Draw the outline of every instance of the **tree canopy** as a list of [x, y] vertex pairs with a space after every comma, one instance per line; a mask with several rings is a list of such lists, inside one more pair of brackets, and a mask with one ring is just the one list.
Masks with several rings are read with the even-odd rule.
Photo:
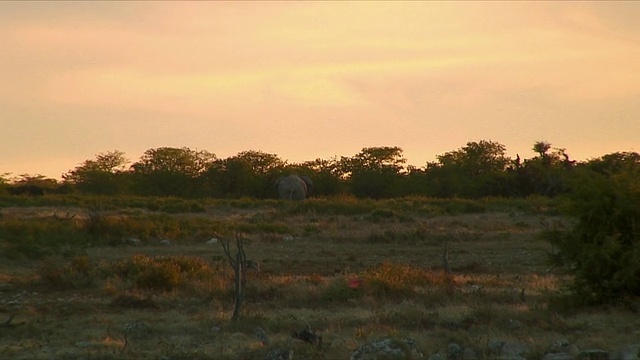
[[616, 152], [583, 162], [571, 160], [566, 149], [554, 147], [546, 141], [535, 141], [532, 148], [536, 155], [527, 159], [509, 157], [503, 144], [490, 140], [468, 141], [464, 146], [435, 156], [435, 160], [420, 167], [408, 165], [402, 148], [394, 146], [366, 147], [354, 155], [292, 163], [282, 159], [278, 155], [255, 150], [242, 151], [232, 157], [220, 158], [207, 150], [194, 150], [187, 147], [162, 147], [149, 149], [137, 160], [131, 164], [122, 151], [114, 150], [98, 154], [92, 159], [88, 159], [65, 174], [61, 183], [38, 175], [23, 174], [17, 178], [11, 178], [5, 173], [1, 178], [0, 187], [5, 188], [27, 184], [47, 188], [50, 192], [61, 191], [108, 195], [127, 194], [143, 196], [159, 196], [237, 198], [244, 197], [267, 198], [276, 197], [275, 182], [279, 177], [291, 174], [308, 175], [314, 180], [314, 196], [329, 196], [347, 193], [364, 198], [385, 198], [413, 195], [433, 197], [457, 197], [476, 198], [489, 196], [524, 197], [533, 195], [556, 196], [570, 192], [579, 173], [589, 171], [607, 176], [633, 171], [640, 169], [640, 155], [635, 152]]

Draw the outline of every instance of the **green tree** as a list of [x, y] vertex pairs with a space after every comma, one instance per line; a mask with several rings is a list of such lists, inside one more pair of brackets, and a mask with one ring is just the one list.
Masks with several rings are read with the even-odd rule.
[[70, 185], [75, 188], [84, 193], [111, 195], [120, 194], [125, 191], [127, 186], [126, 181], [125, 166], [130, 162], [122, 151], [115, 150], [96, 155], [95, 159], [91, 160], [86, 160], [79, 166], [63, 175], [63, 180], [66, 185]]
[[335, 157], [327, 160], [318, 158], [314, 160], [304, 162], [300, 164], [288, 164], [283, 170], [282, 175], [294, 174], [310, 176], [314, 184], [310, 193], [313, 196], [328, 196], [340, 194], [345, 191], [339, 160]]
[[260, 198], [265, 198], [274, 196], [275, 192], [275, 188], [270, 185], [275, 183], [275, 179], [282, 170], [286, 163], [276, 155], [257, 151], [250, 150], [241, 152], [234, 156], [214, 162], [203, 175], [203, 182], [207, 183], [211, 189], [214, 189], [211, 196], [219, 196], [237, 198], [245, 196]]
[[482, 140], [478, 142], [469, 142], [462, 148], [436, 156], [437, 161], [427, 163], [426, 170], [426, 176], [433, 185], [434, 196], [448, 196], [477, 197], [495, 195], [506, 195], [507, 189], [504, 178], [506, 170], [512, 161], [505, 154], [506, 149], [504, 145], [493, 141]]
[[214, 154], [204, 150], [200, 151], [193, 150], [186, 147], [179, 148], [167, 147], [148, 149], [139, 160], [131, 166], [136, 192], [142, 195], [165, 196], [194, 197], [203, 195], [197, 179], [213, 164], [216, 158]]
[[640, 154], [636, 152], [615, 152], [600, 157], [587, 162], [586, 166], [590, 169], [601, 174], [607, 175], [620, 174], [618, 173], [637, 171], [640, 167]]
[[399, 147], [368, 147], [361, 150], [362, 151], [350, 158], [342, 157], [340, 161], [341, 172], [346, 175], [352, 193], [358, 197], [379, 198], [386, 198], [395, 196], [397, 191], [397, 186], [402, 175], [406, 161], [402, 154], [403, 150]]

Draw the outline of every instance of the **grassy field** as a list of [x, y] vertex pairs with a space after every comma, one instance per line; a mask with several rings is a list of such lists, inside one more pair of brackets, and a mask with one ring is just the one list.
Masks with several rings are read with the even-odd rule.
[[[518, 341], [530, 345], [533, 358], [541, 358], [547, 348], [559, 338], [583, 348], [613, 349], [637, 341], [640, 319], [624, 309], [610, 308], [567, 311], [556, 305], [555, 294], [571, 277], [547, 264], [546, 255], [552, 248], [538, 236], [546, 228], [571, 226], [560, 214], [561, 205], [546, 199], [512, 200], [490, 199], [480, 201], [417, 199], [370, 201], [351, 199], [317, 199], [299, 203], [264, 200], [204, 201], [169, 199], [128, 199], [48, 197], [37, 199], [0, 198], [0, 335], [0, 359], [262, 359], [271, 348], [293, 349], [295, 359], [348, 359], [351, 352], [366, 341], [387, 336], [413, 338], [424, 356], [445, 351], [451, 342], [473, 347], [479, 356], [490, 357], [485, 348], [489, 340]], [[216, 234], [231, 239], [238, 230], [246, 240], [247, 258], [259, 262], [261, 270], [248, 273], [246, 296], [239, 322], [230, 323], [233, 306], [233, 273], [221, 245], [204, 244]], [[291, 337], [292, 331], [300, 331], [308, 324], [323, 337], [323, 346], [315, 347]], [[443, 254], [446, 245], [452, 275], [448, 279], [443, 270]], [[363, 281], [356, 289], [347, 286], [354, 277]], [[261, 332], [267, 335], [268, 343], [256, 335]]]

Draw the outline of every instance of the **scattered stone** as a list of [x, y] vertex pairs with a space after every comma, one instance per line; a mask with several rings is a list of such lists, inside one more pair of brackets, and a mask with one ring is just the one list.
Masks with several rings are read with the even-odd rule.
[[353, 351], [350, 357], [350, 360], [367, 360], [390, 359], [412, 359], [423, 358], [423, 354], [416, 349], [416, 344], [415, 340], [409, 338], [398, 340], [391, 338], [382, 339], [368, 342], [362, 345], [357, 349]]
[[214, 237], [205, 242], [206, 245], [216, 245], [218, 243], [218, 239]]
[[283, 238], [284, 241], [292, 241], [294, 240], [294, 236], [290, 235], [285, 235]]

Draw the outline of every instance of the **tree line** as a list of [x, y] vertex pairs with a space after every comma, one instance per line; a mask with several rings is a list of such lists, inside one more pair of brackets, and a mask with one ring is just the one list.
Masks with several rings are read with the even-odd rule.
[[407, 165], [401, 147], [368, 147], [351, 157], [344, 156], [294, 163], [290, 163], [274, 154], [251, 150], [226, 158], [219, 158], [211, 152], [187, 148], [165, 147], [149, 149], [135, 162], [130, 165], [125, 153], [117, 150], [101, 153], [65, 173], [59, 181], [42, 176], [25, 174], [10, 180], [5, 173], [0, 182], [5, 191], [15, 194], [39, 195], [43, 192], [72, 193], [103, 195], [169, 196], [188, 198], [210, 197], [215, 198], [276, 198], [275, 182], [279, 177], [290, 174], [309, 175], [315, 184], [310, 196], [331, 196], [349, 194], [359, 198], [388, 198], [410, 196], [422, 196], [440, 198], [525, 197], [536, 195], [552, 197], [569, 192], [582, 177], [596, 174], [607, 177], [615, 174], [637, 172], [640, 167], [640, 154], [633, 152], [618, 152], [581, 162], [571, 160], [565, 149], [553, 148], [548, 142], [538, 141], [533, 144], [534, 156], [528, 159], [512, 158], [506, 155], [506, 147], [497, 141], [481, 140], [436, 156], [436, 160], [421, 167]]

